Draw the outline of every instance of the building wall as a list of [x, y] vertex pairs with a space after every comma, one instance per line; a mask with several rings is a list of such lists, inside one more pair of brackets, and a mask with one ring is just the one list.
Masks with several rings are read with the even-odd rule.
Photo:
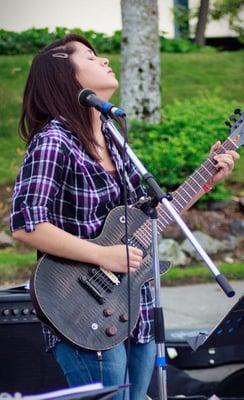
[[[210, 38], [219, 37], [233, 37], [237, 36], [236, 33], [229, 29], [228, 25], [228, 21], [227, 18], [222, 18], [221, 20], [217, 21], [213, 21], [213, 20], [208, 23], [206, 31], [206, 37], [212, 37]], [[200, 0], [188, 0], [189, 2], [189, 8], [191, 9], [195, 9], [199, 6]], [[192, 21], [190, 25], [191, 31], [194, 32], [194, 26], [196, 23], [196, 21]], [[242, 13], [242, 16], [244, 20], [244, 13]], [[210, 0], [210, 5], [213, 1]]]
[[[8, 30], [19, 31], [34, 27], [39, 28], [47, 27], [51, 30], [58, 26], [64, 26], [69, 28], [78, 27], [84, 30], [93, 30], [110, 34], [116, 30], [121, 29], [120, 0], [30, 0], [0, 0], [0, 28]], [[164, 32], [167, 37], [174, 37], [174, 27], [172, 11], [173, 4], [173, 0], [159, 0], [159, 29]], [[231, 36], [235, 36], [235, 34], [229, 30], [226, 20], [218, 22], [211, 22], [207, 28], [206, 37]], [[199, 5], [200, 0], [189, 0], [189, 6], [192, 7]]]

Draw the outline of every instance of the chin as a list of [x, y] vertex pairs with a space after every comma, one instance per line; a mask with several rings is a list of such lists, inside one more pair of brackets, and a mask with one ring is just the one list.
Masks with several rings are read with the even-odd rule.
[[118, 89], [119, 85], [118, 81], [116, 81], [116, 84], [112, 85], [110, 85], [110, 87], [105, 88], [95, 91], [97, 90], [94, 90], [99, 97], [106, 101], [110, 99], [117, 89]]

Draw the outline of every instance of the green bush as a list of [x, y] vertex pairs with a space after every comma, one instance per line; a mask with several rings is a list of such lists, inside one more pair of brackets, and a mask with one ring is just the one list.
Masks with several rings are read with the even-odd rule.
[[162, 36], [160, 36], [160, 49], [162, 52], [175, 53], [187, 53], [200, 50], [200, 46], [197, 45], [186, 39], [168, 39]]
[[[207, 157], [211, 147], [217, 140], [225, 140], [228, 136], [228, 130], [224, 122], [233, 111], [236, 105], [225, 100], [215, 97], [199, 99], [195, 102], [187, 100], [183, 101], [178, 101], [165, 107], [162, 113], [162, 123], [146, 125], [143, 123], [133, 122], [131, 128], [130, 135], [132, 146], [138, 156], [148, 169], [154, 176], [162, 188], [167, 191], [174, 191], [192, 173], [204, 162]], [[225, 199], [231, 194], [222, 183], [215, 186], [213, 190], [204, 196], [202, 202], [212, 199], [220, 200]]]
[[[49, 32], [49, 28], [35, 29], [35, 28], [20, 32], [13, 32], [0, 29], [0, 54], [4, 55], [27, 54], [33, 54], [56, 39], [62, 38], [65, 34], [72, 33], [76, 33], [85, 36], [91, 43], [99, 53], [105, 53], [109, 54], [119, 52], [121, 47], [121, 31], [116, 31], [110, 36], [100, 32], [96, 32], [92, 30], [84, 31], [78, 28], [70, 29], [63, 27], [56, 27], [53, 32]], [[160, 47], [161, 51], [173, 53], [185, 53], [193, 51], [198, 51], [199, 47], [194, 44], [189, 40], [185, 39], [167, 39], [160, 34]]]

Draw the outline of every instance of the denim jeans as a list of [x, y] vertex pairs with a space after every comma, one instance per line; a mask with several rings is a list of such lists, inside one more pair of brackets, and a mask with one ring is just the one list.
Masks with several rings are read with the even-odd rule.
[[[53, 349], [53, 353], [56, 359], [64, 373], [68, 384], [71, 387], [98, 382], [102, 382], [104, 386], [120, 385], [124, 383], [124, 379], [127, 360], [127, 342], [122, 343], [111, 349], [102, 352], [100, 357], [98, 352], [76, 348], [63, 342], [59, 342]], [[129, 375], [130, 389], [126, 389], [126, 393], [125, 400], [145, 400], [147, 391], [151, 378], [153, 370], [156, 352], [156, 346], [154, 341], [144, 344], [136, 344], [131, 341], [131, 346], [129, 368]], [[110, 399], [117, 400], [123, 400], [123, 390], [116, 395]]]

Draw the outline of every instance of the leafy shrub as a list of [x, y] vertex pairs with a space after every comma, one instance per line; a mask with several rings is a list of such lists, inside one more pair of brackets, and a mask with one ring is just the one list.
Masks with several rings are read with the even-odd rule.
[[[237, 105], [215, 97], [198, 99], [195, 103], [189, 100], [182, 101], [178, 101], [165, 107], [162, 113], [162, 123], [145, 125], [144, 123], [132, 122], [130, 136], [133, 148], [140, 159], [155, 178], [161, 187], [168, 191], [172, 191], [185, 181], [187, 177], [197, 169], [207, 157], [211, 147], [217, 140], [225, 140], [228, 136], [228, 130], [224, 123], [233, 110]], [[219, 200], [227, 199], [230, 194], [222, 182], [214, 187], [214, 189], [204, 196], [202, 202], [212, 199]]]
[[[115, 53], [120, 51], [121, 45], [121, 31], [116, 31], [110, 36], [100, 32], [96, 32], [92, 30], [84, 31], [78, 28], [70, 29], [63, 27], [56, 27], [53, 32], [49, 32], [49, 28], [35, 29], [35, 28], [20, 32], [13, 32], [0, 29], [0, 54], [8, 55], [21, 54], [28, 54], [35, 53], [40, 49], [49, 44], [54, 40], [60, 38], [69, 33], [76, 33], [85, 36], [91, 43], [99, 53]], [[161, 51], [169, 52], [184, 53], [192, 51], [199, 51], [199, 47], [194, 44], [189, 40], [185, 39], [166, 39], [161, 33], [160, 38], [160, 47]]]
[[189, 40], [185, 39], [168, 39], [162, 36], [160, 36], [160, 49], [162, 52], [175, 53], [186, 53], [200, 50], [200, 47]]

